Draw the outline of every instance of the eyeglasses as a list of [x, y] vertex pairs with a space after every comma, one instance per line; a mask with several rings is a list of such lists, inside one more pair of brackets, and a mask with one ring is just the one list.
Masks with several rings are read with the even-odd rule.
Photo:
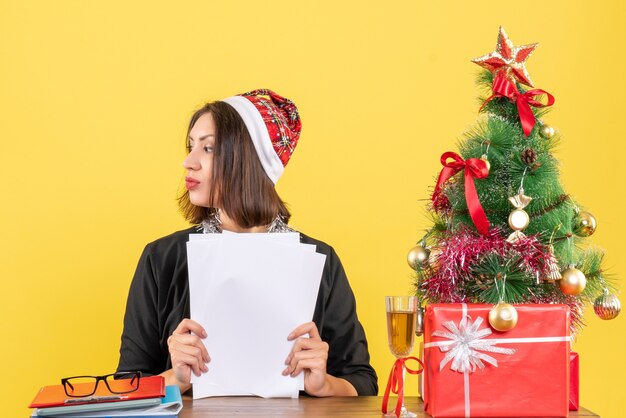
[[121, 372], [100, 376], [77, 376], [62, 378], [61, 382], [64, 388], [66, 395], [70, 397], [83, 397], [93, 395], [96, 391], [100, 381], [104, 381], [108, 391], [114, 394], [122, 394], [136, 391], [139, 387], [139, 382], [142, 375], [141, 371], [134, 371], [130, 372]]

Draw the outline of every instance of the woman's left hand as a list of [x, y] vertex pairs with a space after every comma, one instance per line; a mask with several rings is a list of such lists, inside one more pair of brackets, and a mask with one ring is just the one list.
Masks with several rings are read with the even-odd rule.
[[[299, 326], [290, 333], [288, 337], [290, 341], [295, 340], [294, 344], [290, 353], [285, 361], [286, 367], [282, 374], [286, 376], [290, 374], [293, 378], [304, 371], [305, 375], [304, 380], [305, 390], [309, 395], [316, 396], [324, 396], [327, 391], [327, 378], [326, 367], [328, 356], [329, 345], [321, 339], [318, 329], [314, 322], [309, 322]], [[308, 333], [308, 337], [304, 336]]]

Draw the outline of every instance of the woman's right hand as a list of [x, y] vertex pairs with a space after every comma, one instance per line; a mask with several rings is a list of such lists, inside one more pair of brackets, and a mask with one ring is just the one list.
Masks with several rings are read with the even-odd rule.
[[198, 377], [204, 372], [208, 371], [207, 363], [210, 363], [210, 357], [202, 341], [208, 335], [203, 327], [196, 322], [190, 319], [183, 319], [174, 331], [167, 341], [174, 375], [179, 382], [186, 385], [190, 383], [192, 371]]

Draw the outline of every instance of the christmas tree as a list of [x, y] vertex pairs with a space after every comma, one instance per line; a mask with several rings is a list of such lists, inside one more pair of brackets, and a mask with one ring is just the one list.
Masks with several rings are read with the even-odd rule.
[[478, 85], [485, 89], [486, 95], [480, 98], [481, 107], [478, 121], [459, 142], [459, 153], [447, 152], [440, 157], [443, 167], [434, 190], [429, 208], [432, 215], [432, 226], [409, 253], [408, 262], [416, 272], [416, 290], [421, 300], [430, 303], [494, 303], [492, 327], [503, 331], [514, 327], [516, 322], [515, 303], [562, 303], [570, 306], [574, 331], [583, 325], [583, 309], [586, 302], [593, 302], [596, 313], [603, 319], [613, 319], [621, 309], [613, 285], [603, 270], [603, 251], [585, 244], [585, 239], [596, 230], [596, 220], [584, 207], [565, 191], [559, 180], [558, 160], [552, 154], [560, 138], [559, 133], [542, 120], [555, 98], [544, 90], [535, 89], [524, 64], [538, 45], [514, 46], [500, 27], [496, 51], [471, 61], [486, 69], [478, 75]]

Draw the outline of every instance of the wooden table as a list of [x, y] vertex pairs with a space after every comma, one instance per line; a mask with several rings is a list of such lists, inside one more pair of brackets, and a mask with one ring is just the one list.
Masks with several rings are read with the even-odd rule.
[[[229, 416], [242, 417], [318, 417], [381, 417], [383, 413], [380, 412], [382, 397], [371, 396], [369, 397], [349, 397], [319, 398], [301, 397], [297, 399], [266, 399], [250, 397], [221, 397], [200, 399], [193, 401], [188, 397], [184, 397], [184, 407], [178, 418], [223, 417]], [[404, 403], [410, 411], [416, 412], [418, 417], [429, 417], [423, 410], [423, 403], [418, 397], [408, 397]], [[569, 417], [597, 417], [599, 416], [581, 407], [580, 411], [571, 411]], [[395, 407], [395, 398], [391, 398], [390, 408]]]

